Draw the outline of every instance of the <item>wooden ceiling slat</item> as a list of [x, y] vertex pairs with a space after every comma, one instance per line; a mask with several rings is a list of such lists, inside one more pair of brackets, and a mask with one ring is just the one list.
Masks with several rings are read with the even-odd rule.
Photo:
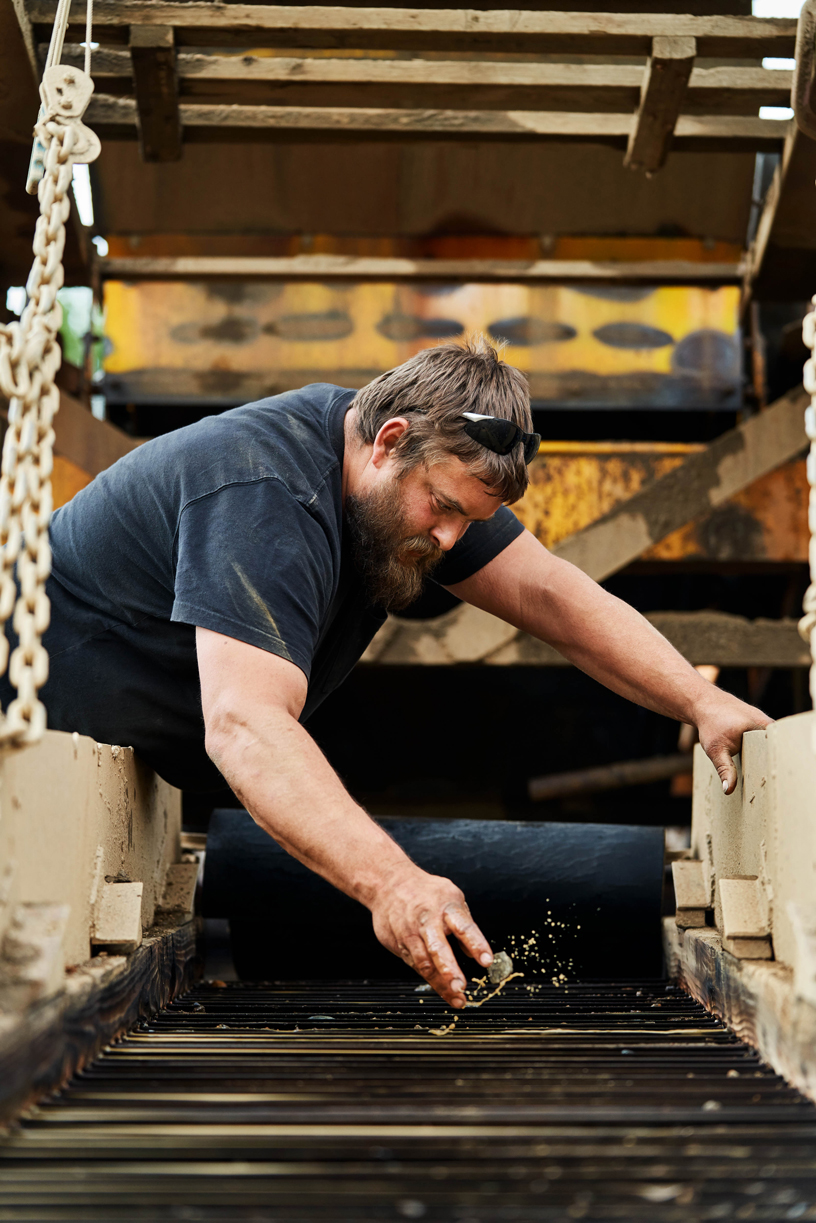
[[[527, 52], [649, 55], [654, 37], [695, 37], [701, 57], [793, 56], [797, 20], [652, 13], [567, 13], [521, 10], [486, 11], [462, 9], [430, 10], [257, 5], [190, 0], [180, 3], [169, 0], [95, 0], [94, 29], [147, 24], [174, 26], [179, 46], [203, 39], [239, 45], [260, 39], [267, 45], [359, 48], [457, 50], [472, 49]], [[56, 13], [56, 0], [30, 0], [25, 9], [32, 23], [49, 27]], [[72, 13], [72, 24], [84, 22], [84, 5]]]
[[[385, 109], [572, 111], [595, 113], [632, 113], [638, 105], [645, 68], [637, 64], [527, 62], [474, 59], [439, 60], [371, 57], [325, 58], [296, 55], [262, 55], [180, 51], [174, 58], [182, 101], [212, 104], [233, 103], [347, 108], [361, 106]], [[714, 68], [694, 67], [682, 103], [682, 113], [702, 115], [733, 114], [756, 117], [760, 105], [788, 105], [792, 72], [752, 67], [722, 66]], [[95, 52], [92, 68], [100, 93], [132, 94], [132, 59], [130, 49], [104, 46]], [[81, 68], [85, 52], [79, 44], [66, 44], [62, 61]], [[149, 33], [162, 27], [141, 26], [133, 28]]]
[[[210, 129], [213, 141], [224, 137], [225, 130], [242, 129], [275, 133], [319, 134], [324, 137], [373, 135], [462, 138], [548, 138], [576, 140], [628, 140], [633, 121], [632, 114], [584, 113], [558, 111], [424, 110], [401, 108], [267, 106], [182, 103], [179, 109], [186, 139], [194, 129]], [[788, 125], [785, 121], [738, 115], [680, 116], [675, 129], [675, 138], [689, 142], [727, 141], [730, 147], [773, 148], [784, 138]], [[136, 124], [137, 118], [136, 104], [132, 99], [98, 94], [91, 100], [86, 117], [91, 126]]]

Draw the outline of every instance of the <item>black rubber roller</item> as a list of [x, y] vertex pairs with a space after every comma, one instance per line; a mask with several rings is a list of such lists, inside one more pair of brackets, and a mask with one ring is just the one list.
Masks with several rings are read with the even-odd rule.
[[[662, 962], [660, 926], [664, 862], [664, 837], [662, 828], [529, 822], [384, 818], [379, 821], [421, 868], [454, 880], [464, 892], [473, 915], [495, 950], [517, 951], [535, 933], [545, 975], [563, 974], [569, 979], [612, 979], [661, 976]], [[229, 918], [235, 967], [242, 980], [278, 980], [396, 978], [412, 972], [376, 942], [368, 910], [336, 890], [285, 853], [243, 810], [215, 810], [208, 835], [203, 894], [204, 917]]]

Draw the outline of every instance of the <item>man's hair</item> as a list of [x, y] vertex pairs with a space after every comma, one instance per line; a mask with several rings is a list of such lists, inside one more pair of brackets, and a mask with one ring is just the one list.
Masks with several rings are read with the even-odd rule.
[[427, 349], [380, 376], [357, 392], [352, 405], [357, 409], [356, 428], [362, 443], [373, 443], [382, 425], [393, 417], [405, 417], [411, 424], [395, 445], [401, 475], [421, 464], [427, 467], [455, 455], [504, 503], [516, 502], [523, 494], [529, 481], [521, 444], [504, 457], [494, 453], [464, 433], [462, 413], [467, 411], [511, 420], [527, 433], [532, 431], [529, 389], [525, 376], [517, 369], [501, 360], [495, 348], [483, 336], [474, 336], [462, 343], [450, 343]]

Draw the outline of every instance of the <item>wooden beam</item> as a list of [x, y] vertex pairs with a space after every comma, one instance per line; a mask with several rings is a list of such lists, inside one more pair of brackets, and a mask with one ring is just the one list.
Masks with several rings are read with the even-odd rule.
[[175, 61], [174, 36], [172, 26], [130, 26], [129, 43], [138, 114], [138, 125], [141, 156], [145, 162], [172, 162], [180, 159], [182, 146]]
[[776, 168], [765, 198], [754, 238], [747, 253], [742, 292], [741, 308], [744, 312], [751, 300], [754, 286], [762, 272], [789, 170], [797, 149], [802, 145], [805, 139], [795, 124], [791, 123], [786, 136], [779, 165]]
[[[362, 660], [364, 664], [391, 665], [430, 665], [569, 666], [567, 660], [552, 647], [465, 603], [443, 615], [426, 621], [390, 618], [369, 646]], [[811, 660], [808, 649], [799, 635], [796, 620], [750, 620], [721, 612], [655, 612], [646, 617], [693, 666], [703, 664], [732, 667], [806, 668]]]
[[569, 560], [599, 582], [625, 567], [658, 541], [718, 505], [805, 449], [806, 443], [804, 428], [805, 392], [798, 386], [769, 407], [711, 443], [705, 450], [689, 456], [683, 464], [649, 485], [583, 530], [571, 536], [553, 548], [554, 554]]
[[681, 775], [691, 775], [693, 770], [693, 758], [691, 753], [677, 753], [669, 756], [655, 756], [643, 759], [625, 761], [567, 772], [546, 775], [530, 778], [527, 785], [528, 797], [533, 801], [550, 801], [561, 798], [600, 792], [662, 781]]
[[[7, 1], [0, 8], [0, 80], [2, 84], [0, 91], [0, 139], [31, 147], [33, 125], [36, 120], [39, 103], [37, 88], [41, 73], [38, 66], [32, 30], [21, 0], [14, 0], [13, 4]], [[34, 221], [24, 221], [21, 213], [17, 222], [21, 236]], [[3, 168], [6, 180], [11, 188], [10, 177], [14, 172], [10, 160]], [[10, 217], [10, 206], [6, 204], [6, 215]], [[10, 270], [4, 266], [4, 274]], [[6, 283], [15, 283], [6, 279]]]
[[[180, 110], [186, 138], [221, 142], [233, 133], [252, 134], [252, 139], [289, 137], [293, 139], [368, 138], [451, 139], [545, 139], [620, 144], [628, 140], [633, 120], [629, 114], [516, 111], [479, 111], [351, 107], [318, 107], [198, 104], [181, 103]], [[684, 147], [705, 147], [709, 144], [730, 149], [776, 149], [788, 130], [788, 121], [735, 115], [681, 116], [676, 128], [676, 141]], [[99, 94], [92, 99], [85, 118], [91, 127], [125, 127], [137, 124], [136, 103], [131, 99]]]
[[724, 951], [720, 934], [712, 928], [679, 930], [672, 916], [663, 919], [664, 945], [669, 975], [678, 980], [691, 996], [720, 1018], [741, 1039], [758, 1050], [762, 1059], [806, 1095], [816, 1101], [816, 1009], [797, 995], [793, 970], [786, 965], [772, 961], [740, 960]]
[[[639, 96], [644, 73], [638, 65], [620, 64], [506, 62], [485, 59], [445, 60], [358, 57], [339, 59], [282, 55], [225, 55], [214, 49], [212, 53], [180, 51], [176, 57], [177, 74], [188, 86], [214, 93], [225, 86], [258, 87], [259, 100], [268, 103], [285, 100], [289, 104], [302, 101], [304, 92], [321, 90], [325, 105], [342, 104], [342, 89], [365, 89], [356, 101], [378, 106], [391, 104], [383, 99], [412, 88], [417, 94], [449, 92], [466, 108], [479, 108], [487, 98], [507, 95], [507, 105], [517, 105], [521, 109], [572, 109], [577, 101], [582, 110], [620, 110], [628, 95]], [[724, 66], [693, 69], [686, 94], [686, 110], [702, 113], [747, 113], [755, 115], [759, 105], [787, 105], [793, 73], [762, 68]], [[133, 70], [128, 49], [103, 46], [93, 55], [94, 80], [130, 78]], [[62, 61], [82, 68], [85, 50], [77, 43], [65, 46]], [[43, 59], [47, 53], [47, 44], [39, 46]]]
[[133, 439], [110, 422], [97, 420], [77, 399], [63, 391], [60, 395], [60, 408], [54, 420], [55, 438], [54, 446], [55, 454], [67, 458], [89, 476], [94, 477], [141, 444], [141, 440]]
[[[543, 53], [649, 55], [654, 37], [696, 37], [699, 55], [707, 57], [789, 57], [794, 54], [797, 20], [653, 13], [602, 13], [501, 10], [378, 8], [255, 5], [242, 3], [168, 2], [161, 0], [98, 0], [94, 5], [94, 27], [103, 42], [105, 28], [146, 24], [174, 26], [177, 45], [251, 45], [355, 49], [474, 50]], [[53, 23], [57, 0], [29, 0], [27, 11], [32, 22], [47, 27]], [[73, 24], [85, 23], [85, 7], [79, 3], [71, 13]]]
[[[16, 17], [34, 81], [38, 82], [41, 75], [41, 67], [37, 57], [32, 22], [26, 10], [24, 0], [11, 0], [13, 10]], [[45, 55], [41, 62], [45, 64]]]
[[685, 97], [696, 54], [696, 40], [692, 37], [657, 37], [653, 40], [652, 51], [646, 66], [639, 104], [623, 164], [628, 168], [653, 173], [664, 164]]
[[281, 280], [424, 281], [458, 281], [464, 283], [553, 283], [588, 282], [676, 284], [719, 284], [740, 283], [741, 265], [734, 263], [707, 263], [677, 260], [600, 262], [573, 260], [429, 259], [385, 258], [331, 255], [285, 257], [232, 257], [228, 256], [126, 257], [99, 259], [96, 269], [104, 280], [156, 280], [232, 278]]
[[8, 1122], [42, 1096], [60, 1088], [111, 1043], [130, 1029], [139, 1019], [152, 1015], [193, 984], [198, 968], [195, 958], [195, 933], [192, 921], [169, 929], [151, 929], [135, 952], [128, 956], [98, 957], [81, 966], [71, 976], [69, 986], [18, 1015], [5, 1014], [0, 1035], [0, 1122]]

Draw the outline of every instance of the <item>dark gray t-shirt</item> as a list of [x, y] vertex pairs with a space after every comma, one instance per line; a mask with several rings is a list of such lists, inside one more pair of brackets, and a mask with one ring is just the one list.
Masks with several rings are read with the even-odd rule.
[[[51, 727], [88, 733], [99, 740], [133, 745], [167, 780], [191, 789], [210, 789], [224, 783], [206, 756], [195, 648], [195, 626], [212, 629], [291, 660], [310, 681], [304, 720], [348, 674], [385, 618], [383, 610], [370, 606], [343, 542], [341, 485], [344, 444], [343, 420], [355, 392], [325, 384], [317, 384], [210, 417], [144, 444], [96, 478], [53, 516], [52, 626], [46, 636], [52, 671], [43, 692]], [[487, 524], [473, 524], [435, 572], [434, 579], [447, 586], [475, 573], [506, 547], [523, 529], [513, 514], [503, 506]]]

